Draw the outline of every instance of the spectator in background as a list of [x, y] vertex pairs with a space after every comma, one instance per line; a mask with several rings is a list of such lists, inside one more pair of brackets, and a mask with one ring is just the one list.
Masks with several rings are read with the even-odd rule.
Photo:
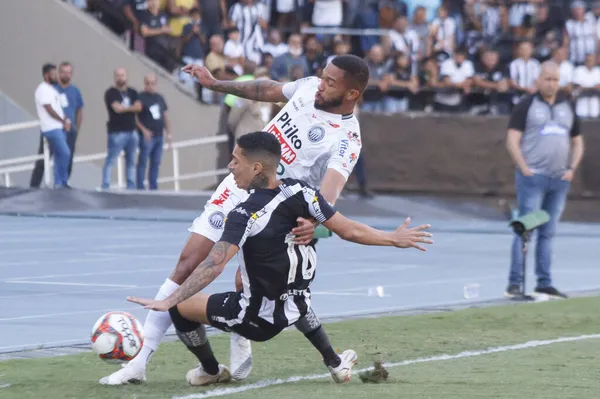
[[531, 21], [534, 17], [537, 3], [543, 2], [543, 0], [509, 0], [510, 6], [508, 16], [509, 24], [513, 36], [518, 37], [524, 36], [524, 31], [527, 25], [531, 25]]
[[536, 47], [536, 57], [541, 61], [548, 60], [554, 51], [562, 45], [563, 33], [562, 23], [550, 19], [550, 14], [548, 4], [542, 3], [536, 8], [536, 16], [533, 39]]
[[[232, 65], [228, 65], [227, 60], [223, 53], [224, 45], [223, 37], [220, 35], [214, 35], [209, 39], [210, 51], [206, 57], [204, 63], [206, 67], [216, 79], [223, 80], [234, 80], [238, 75], [232, 70]], [[204, 88], [202, 96], [205, 102], [209, 104], [213, 104], [220, 103], [222, 97], [223, 97], [221, 93], [213, 92]]]
[[[199, 8], [193, 8], [190, 12], [191, 22], [184, 26], [182, 33], [182, 60], [185, 65], [193, 64], [202, 66], [204, 65], [205, 51], [207, 32], [204, 22], [201, 17], [201, 13]], [[193, 87], [194, 83], [193, 78], [188, 74], [180, 71], [179, 78], [181, 82], [188, 86]]]
[[[295, 29], [297, 27], [296, 22], [296, 17], [295, 12], [299, 11], [299, 8], [296, 6], [300, 6], [298, 0], [272, 0], [273, 3], [275, 3], [275, 9], [278, 15], [277, 24], [278, 29]], [[260, 131], [261, 129], [256, 130]]]
[[240, 33], [236, 26], [229, 29], [228, 34], [228, 39], [224, 46], [223, 53], [227, 60], [227, 64], [232, 66], [232, 68], [238, 76], [243, 74], [243, 66], [245, 62], [244, 49], [240, 41]]
[[404, 53], [408, 58], [410, 63], [413, 68], [413, 72], [416, 73], [416, 68], [420, 59], [419, 50], [419, 44], [420, 40], [415, 31], [408, 28], [408, 19], [404, 16], [397, 18], [394, 24], [393, 30], [390, 31], [389, 36], [392, 42], [394, 50]]
[[190, 13], [192, 9], [199, 7], [198, 0], [167, 0], [167, 12], [170, 18], [169, 22], [171, 39], [171, 45], [174, 50], [178, 59], [181, 53], [183, 28], [191, 22]]
[[[54, 84], [54, 88], [58, 91], [61, 105], [66, 119], [71, 120], [71, 129], [66, 132], [67, 143], [70, 153], [67, 177], [70, 178], [77, 137], [82, 121], [82, 114], [83, 102], [81, 94], [78, 88], [70, 83], [73, 71], [72, 66], [69, 62], [63, 62], [59, 65], [58, 74], [58, 83]], [[37, 160], [32, 174], [31, 183], [31, 187], [39, 187], [44, 173], [44, 164], [43, 160]], [[40, 142], [38, 150], [38, 154], [43, 154], [43, 136], [40, 136]]]
[[325, 65], [325, 57], [321, 45], [314, 36], [311, 36], [306, 39], [305, 48], [305, 55], [308, 65], [308, 71], [307, 76], [316, 76], [320, 77], [323, 69]]
[[567, 47], [563, 46], [558, 48], [554, 50], [551, 60], [559, 66], [559, 87], [563, 94], [570, 96], [572, 91], [572, 85], [574, 70], [573, 66], [568, 59], [568, 52]]
[[[134, 49], [139, 52], [144, 52], [144, 42], [143, 37], [139, 35], [141, 26], [141, 19], [142, 17], [148, 9], [148, 5], [147, 0], [125, 0], [123, 10], [125, 16], [132, 26], [131, 34], [132, 38], [130, 41], [131, 45], [131, 49]], [[95, 0], [99, 2], [103, 0]]]
[[344, 55], [346, 55], [350, 53], [350, 48], [349, 44], [342, 40], [338, 40], [334, 42], [333, 47], [333, 54], [328, 57], [325, 64], [329, 64], [333, 58], [337, 56]]
[[432, 21], [428, 37], [427, 48], [427, 52], [428, 56], [436, 56], [440, 60], [445, 60], [454, 53], [455, 41], [456, 23], [453, 18], [448, 16], [448, 10], [443, 6], [438, 8], [438, 17]]
[[278, 81], [286, 81], [290, 79], [292, 69], [296, 64], [303, 68], [303, 76], [308, 76], [309, 70], [308, 62], [303, 54], [302, 40], [300, 35], [296, 34], [292, 34], [289, 38], [288, 43], [288, 53], [287, 53], [275, 58], [271, 70], [271, 78]]
[[472, 111], [473, 114], [504, 114], [508, 113], [509, 107], [509, 102], [507, 96], [507, 92], [509, 88], [509, 78], [504, 68], [499, 65], [499, 53], [493, 50], [486, 50], [481, 57], [481, 62], [477, 65], [473, 79], [473, 88], [481, 90], [480, 92], [471, 93], [468, 97], [469, 103], [473, 106]]
[[[68, 184], [68, 167], [70, 156], [69, 148], [67, 143], [66, 132], [71, 130], [72, 121], [65, 116], [60, 100], [60, 95], [53, 85], [58, 84], [56, 66], [52, 64], [45, 64], [42, 69], [43, 77], [43, 81], [38, 86], [35, 92], [35, 102], [42, 136], [47, 140], [52, 154], [54, 158], [54, 188], [69, 188]], [[31, 187], [39, 187], [40, 182], [34, 182], [35, 170], [33, 171]]]
[[386, 78], [389, 68], [389, 63], [384, 57], [383, 49], [380, 45], [376, 45], [371, 48], [367, 57], [367, 62], [369, 69], [369, 82], [363, 96], [362, 112], [380, 113], [384, 111], [383, 104], [383, 100], [387, 93], [389, 82]]
[[414, 11], [412, 21], [408, 28], [413, 31], [414, 31], [419, 39], [419, 55], [420, 59], [424, 59], [427, 55], [427, 40], [429, 32], [429, 26], [427, 22], [426, 8], [421, 6], [417, 6]]
[[289, 51], [288, 45], [282, 42], [281, 32], [277, 28], [272, 28], [269, 32], [267, 43], [263, 44], [262, 51], [264, 53], [270, 53], [273, 57], [277, 57], [286, 53]]
[[109, 189], [110, 187], [112, 166], [116, 158], [120, 155], [121, 151], [125, 150], [127, 189], [135, 189], [135, 155], [138, 144], [138, 137], [136, 131], [136, 114], [142, 111], [142, 106], [137, 91], [127, 86], [127, 71], [123, 68], [117, 68], [114, 73], [114, 78], [115, 86], [110, 88], [105, 92], [104, 99], [108, 114], [107, 130], [108, 132], [107, 155], [103, 169], [102, 182], [102, 189]]
[[405, 54], [401, 52], [394, 57], [389, 73], [385, 77], [388, 82], [389, 88], [384, 100], [384, 113], [399, 113], [408, 110], [410, 96], [417, 93], [419, 88], [419, 84], [417, 76], [413, 72], [409, 57]]
[[518, 58], [513, 60], [509, 66], [511, 88], [518, 93], [513, 96], [513, 104], [517, 104], [524, 95], [531, 94], [537, 92], [536, 83], [539, 73], [540, 65], [536, 59], [532, 58], [533, 48], [532, 43], [528, 41], [522, 41], [518, 46], [517, 50]]
[[163, 96], [156, 92], [157, 84], [157, 77], [154, 73], [150, 73], [144, 79], [144, 90], [139, 95], [139, 99], [142, 105], [142, 111], [136, 117], [136, 123], [139, 133], [138, 137], [140, 145], [137, 167], [136, 183], [137, 189], [145, 190], [146, 167], [149, 159], [150, 165], [148, 176], [149, 190], [157, 190], [158, 186], [157, 180], [159, 173], [159, 169], [162, 157], [164, 138], [165, 136], [169, 146], [172, 146], [172, 138], [170, 121], [168, 115], [168, 107]]
[[578, 0], [571, 2], [571, 8], [572, 18], [567, 21], [565, 25], [564, 39], [564, 43], [568, 43], [570, 47], [570, 60], [576, 66], [584, 65], [587, 55], [596, 53], [597, 47], [597, 33], [595, 21], [585, 16], [585, 2]]
[[[233, 142], [246, 133], [256, 131], [261, 131], [271, 119], [271, 103], [260, 102], [236, 97], [227, 116], [227, 122], [228, 128], [232, 133]], [[268, 78], [268, 70], [262, 67], [255, 70], [254, 77], [257, 80], [263, 80]]]
[[474, 67], [471, 61], [466, 59], [467, 53], [465, 47], [460, 47], [455, 51], [453, 56], [442, 63], [440, 67], [440, 87], [446, 89], [442, 92], [435, 93], [435, 107], [437, 111], [446, 112], [459, 112], [463, 110], [464, 106], [464, 96], [470, 92], [473, 78], [475, 72]]
[[226, 0], [218, 0], [206, 1], [204, 0], [199, 2], [200, 4], [200, 8], [206, 30], [206, 37], [209, 38], [215, 34], [222, 34], [222, 28], [230, 25], [228, 19], [227, 4]]
[[598, 89], [600, 91], [600, 67], [597, 66], [595, 54], [588, 54], [584, 65], [579, 66], [574, 69], [573, 82], [574, 88], [577, 93], [578, 97], [576, 101], [576, 112], [579, 117], [584, 118], [596, 118], [600, 116], [600, 101]]
[[170, 48], [170, 37], [171, 29], [169, 25], [167, 15], [159, 11], [159, 0], [148, 0], [148, 10], [143, 13], [140, 18], [141, 22], [141, 35], [146, 39], [145, 48], [145, 52], [147, 56], [169, 71], [173, 69], [171, 57], [169, 52]]
[[264, 5], [258, 2], [254, 4], [253, 0], [241, 0], [232, 6], [229, 12], [229, 17], [230, 25], [237, 26], [240, 32], [241, 38], [241, 42], [244, 48], [244, 53], [247, 59], [257, 64], [261, 63], [261, 50], [263, 46], [263, 31], [268, 30], [268, 24], [265, 15]]
[[68, 62], [63, 62], [59, 65], [58, 72], [59, 82], [54, 86], [59, 93], [61, 102], [66, 118], [72, 121], [71, 129], [66, 131], [67, 135], [67, 143], [70, 151], [70, 155], [68, 169], [68, 176], [70, 179], [77, 138], [82, 123], [83, 115], [83, 108], [84, 104], [80, 90], [75, 85], [71, 84], [73, 69], [72, 65]]

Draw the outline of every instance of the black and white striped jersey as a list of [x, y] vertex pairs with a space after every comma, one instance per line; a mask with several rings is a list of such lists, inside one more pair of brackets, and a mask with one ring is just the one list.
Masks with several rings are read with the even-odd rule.
[[314, 189], [305, 183], [294, 179], [282, 179], [282, 183], [277, 189], [260, 189], [252, 190], [248, 199], [237, 206], [228, 214], [221, 240], [240, 247], [239, 259], [243, 285], [243, 299], [239, 318], [248, 318], [259, 317], [274, 325], [287, 326], [292, 324], [310, 308], [310, 293], [309, 286], [315, 275], [317, 262], [314, 246], [299, 246], [291, 242], [290, 231], [297, 226], [298, 217], [313, 218], [322, 224], [336, 213], [335, 209]]

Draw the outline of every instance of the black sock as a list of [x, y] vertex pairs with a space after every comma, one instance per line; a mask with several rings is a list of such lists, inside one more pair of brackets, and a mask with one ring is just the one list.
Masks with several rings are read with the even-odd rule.
[[325, 331], [321, 325], [317, 329], [305, 334], [306, 337], [321, 354], [323, 356], [324, 362], [328, 366], [337, 367], [341, 364], [341, 360], [338, 354], [334, 350], [330, 343], [329, 339]]
[[211, 375], [216, 375], [219, 371], [218, 362], [213, 353], [207, 338], [204, 326], [200, 323], [188, 320], [181, 315], [176, 306], [169, 309], [169, 312], [179, 338], [185, 344], [189, 351], [195, 355], [205, 371]]

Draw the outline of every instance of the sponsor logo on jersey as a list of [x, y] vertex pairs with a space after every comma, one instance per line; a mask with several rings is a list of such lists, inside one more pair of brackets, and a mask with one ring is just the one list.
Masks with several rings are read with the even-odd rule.
[[292, 145], [296, 149], [300, 149], [302, 146], [302, 142], [298, 134], [298, 128], [293, 122], [290, 116], [286, 111], [276, 120], [283, 123], [278, 127], [280, 127], [285, 137], [288, 138]]
[[349, 143], [349, 141], [345, 139], [344, 139], [340, 141], [340, 142], [338, 154], [341, 157], [343, 157], [348, 149]]
[[225, 216], [222, 212], [218, 211], [212, 213], [209, 217], [209, 224], [214, 228], [219, 230], [222, 229], [225, 221]]
[[242, 208], [235, 208], [233, 211], [245, 216], [248, 216], [248, 214], [246, 210]]
[[[288, 165], [292, 164], [296, 158], [296, 153], [289, 144], [288, 144], [280, 130], [274, 125], [272, 125], [266, 130], [270, 133], [274, 134], [277, 138], [281, 145], [281, 160]], [[282, 174], [285, 169], [283, 167]]]
[[316, 143], [322, 140], [325, 136], [325, 130], [320, 126], [315, 126], [311, 128], [310, 129], [308, 133], [308, 137], [311, 142]]
[[219, 196], [219, 197], [215, 199], [210, 203], [217, 206], [222, 207], [223, 203], [230, 197], [231, 192], [229, 188], [226, 188]]
[[341, 125], [337, 124], [334, 123], [328, 120], [329, 121], [327, 121], [330, 126], [334, 128], [340, 128]]
[[358, 133], [356, 132], [349, 132], [348, 134], [348, 138], [349, 140], [354, 142], [359, 145], [361, 145], [361, 141]]
[[297, 106], [295, 101], [292, 101], [292, 104], [295, 110], [298, 111], [299, 111], [299, 107]]
[[357, 159], [357, 157], [355, 153], [351, 153], [350, 158], [350, 164], [354, 163]]

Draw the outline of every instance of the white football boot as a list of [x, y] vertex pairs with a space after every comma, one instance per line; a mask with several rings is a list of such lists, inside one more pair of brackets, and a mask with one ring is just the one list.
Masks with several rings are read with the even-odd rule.
[[219, 372], [215, 375], [210, 375], [203, 369], [201, 365], [189, 371], [186, 375], [186, 379], [189, 384], [193, 386], [204, 386], [212, 384], [221, 383], [226, 383], [231, 381], [231, 374], [229, 370], [225, 365], [219, 364]]
[[357, 364], [358, 360], [358, 356], [354, 350], [349, 349], [343, 352], [340, 356], [341, 362], [339, 366], [334, 368], [335, 367], [327, 366], [333, 378], [336, 383], [343, 383], [351, 380], [351, 376], [352, 368]]
[[99, 383], [103, 385], [115, 385], [134, 384], [138, 384], [146, 382], [146, 371], [144, 366], [137, 363], [139, 362], [129, 362], [119, 370], [99, 380]]
[[252, 367], [252, 358], [251, 341], [235, 333], [232, 333], [230, 340], [230, 365], [231, 375], [234, 380], [238, 381], [246, 379], [250, 374]]

